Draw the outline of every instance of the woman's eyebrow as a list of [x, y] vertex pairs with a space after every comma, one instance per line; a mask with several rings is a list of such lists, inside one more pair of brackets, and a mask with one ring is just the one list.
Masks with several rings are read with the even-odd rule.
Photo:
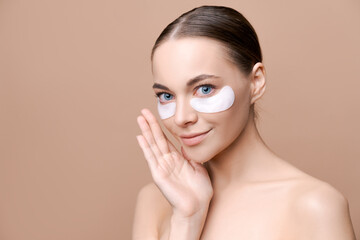
[[218, 76], [205, 74], [200, 74], [202, 75], [199, 75], [189, 80], [186, 85], [188, 86], [188, 87], [193, 85], [200, 81], [210, 78], [219, 78]]
[[[206, 74], [201, 74], [189, 80], [186, 85], [189, 87], [195, 84], [200, 81], [211, 78], [219, 78], [218, 76]], [[161, 89], [169, 91], [171, 90], [167, 87], [163, 85], [158, 83], [154, 83], [152, 87], [154, 88]]]
[[169, 88], [163, 85], [158, 83], [154, 83], [153, 86], [153, 88], [156, 88], [165, 90], [170, 91]]

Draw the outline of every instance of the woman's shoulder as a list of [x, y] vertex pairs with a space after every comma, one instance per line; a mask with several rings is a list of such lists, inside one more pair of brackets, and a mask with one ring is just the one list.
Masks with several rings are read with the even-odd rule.
[[324, 201], [328, 204], [342, 205], [347, 204], [347, 200], [344, 196], [340, 191], [330, 184], [324, 181], [314, 177], [301, 170], [282, 159], [279, 160], [282, 162], [282, 173], [279, 183], [287, 185], [291, 191], [299, 201], [303, 204], [310, 202], [320, 202]]
[[133, 227], [133, 239], [158, 239], [159, 231], [161, 231], [161, 224], [171, 211], [171, 207], [156, 185], [153, 183], [149, 183], [142, 187], [138, 193], [137, 198]]
[[[312, 232], [318, 234], [322, 239], [326, 236], [330, 237], [326, 239], [352, 239], [353, 230], [350, 217], [348, 200], [346, 198], [340, 191], [330, 184], [326, 182], [306, 174], [302, 175], [292, 189], [293, 202], [292, 207], [294, 215], [298, 221], [297, 225], [302, 227], [308, 233]], [[313, 236], [312, 239], [318, 239], [317, 236]], [[339, 238], [335, 238], [337, 234]], [[343, 237], [348, 236], [348, 238]]]
[[297, 198], [302, 200], [309, 199], [316, 199], [320, 200], [323, 198], [327, 199], [331, 199], [342, 202], [347, 200], [342, 193], [332, 185], [329, 183], [314, 177], [302, 171], [298, 170], [297, 174], [292, 178], [288, 178], [293, 180], [291, 185], [294, 191], [294, 194], [298, 194]]
[[330, 211], [339, 210], [345, 210], [348, 206], [348, 202], [346, 198], [340, 191], [330, 184], [326, 182], [310, 176], [307, 176], [300, 179], [294, 188], [293, 193], [296, 198], [295, 204], [299, 207], [306, 212], [309, 211], [313, 213], [325, 214]]

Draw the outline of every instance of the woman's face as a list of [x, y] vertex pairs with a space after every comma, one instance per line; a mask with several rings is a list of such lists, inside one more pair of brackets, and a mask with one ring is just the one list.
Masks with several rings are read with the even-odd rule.
[[[173, 115], [163, 120], [163, 124], [168, 130], [180, 143], [188, 158], [194, 161], [203, 163], [211, 159], [226, 148], [240, 135], [248, 120], [250, 104], [250, 82], [229, 59], [222, 45], [215, 41], [207, 38], [199, 37], [194, 38], [184, 38], [167, 40], [160, 45], [156, 50], [153, 57], [154, 92], [158, 95], [161, 106], [169, 104], [176, 105], [175, 111]], [[235, 99], [232, 105], [225, 110], [220, 111], [204, 112], [196, 110], [190, 105], [190, 101], [195, 98], [208, 98], [216, 96], [224, 86], [230, 86], [235, 95]]]

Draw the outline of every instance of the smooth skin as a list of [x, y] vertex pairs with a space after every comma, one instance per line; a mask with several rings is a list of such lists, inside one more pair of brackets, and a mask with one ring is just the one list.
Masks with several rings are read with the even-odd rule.
[[[291, 165], [271, 151], [259, 135], [250, 106], [264, 95], [266, 85], [265, 70], [262, 63], [256, 63], [251, 73], [245, 76], [231, 61], [223, 47], [218, 42], [205, 37], [170, 39], [160, 45], [154, 54], [153, 63], [154, 82], [169, 89], [165, 91], [174, 97], [168, 101], [176, 101], [176, 115], [161, 122], [181, 144], [181, 151], [177, 150], [164, 134], [154, 115], [147, 109], [143, 109], [137, 120], [142, 133], [136, 137], [149, 166], [154, 182], [143, 187], [138, 195], [133, 228], [133, 240], [163, 239], [190, 240], [194, 239], [213, 240], [223, 239], [272, 240], [324, 240], [354, 240], [355, 236], [350, 218], [348, 202], [342, 194], [329, 184], [310, 176]], [[200, 97], [210, 96], [226, 85], [231, 86], [235, 93], [235, 102], [228, 110], [217, 113], [199, 113], [190, 107], [190, 98], [197, 94], [204, 84], [210, 84], [214, 86], [211, 93]], [[195, 133], [209, 132], [199, 144], [189, 146], [182, 141], [182, 137]], [[155, 93], [162, 93], [164, 89], [154, 88]], [[208, 77], [193, 80], [204, 74]]]

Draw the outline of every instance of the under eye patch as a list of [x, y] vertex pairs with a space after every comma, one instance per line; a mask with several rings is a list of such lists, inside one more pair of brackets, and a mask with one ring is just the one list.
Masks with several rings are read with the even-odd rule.
[[234, 92], [230, 86], [225, 86], [215, 95], [210, 97], [194, 98], [190, 99], [190, 104], [192, 108], [199, 112], [206, 113], [214, 113], [224, 111], [230, 108], [234, 102], [235, 98], [235, 96]]
[[166, 119], [172, 117], [174, 115], [175, 115], [176, 108], [176, 104], [175, 102], [171, 102], [166, 104], [161, 104], [159, 99], [158, 98], [158, 102], [157, 106], [159, 115], [161, 119]]
[[[214, 113], [224, 111], [228, 109], [233, 105], [235, 98], [234, 92], [230, 86], [224, 86], [217, 94], [210, 97], [200, 97], [202, 98], [195, 97], [190, 100], [190, 104], [194, 110], [204, 113]], [[172, 102], [165, 104], [161, 104], [159, 98], [157, 106], [160, 118], [165, 119], [169, 118], [175, 115], [176, 109], [176, 103]]]

